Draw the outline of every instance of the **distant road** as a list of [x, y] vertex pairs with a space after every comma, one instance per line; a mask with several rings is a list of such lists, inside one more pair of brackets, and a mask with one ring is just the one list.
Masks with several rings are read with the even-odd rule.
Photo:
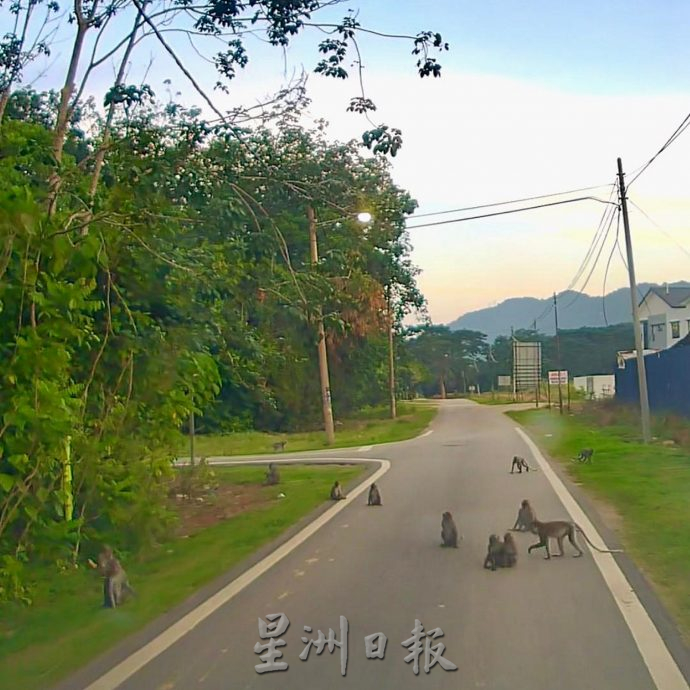
[[[131, 676], [119, 683], [96, 681], [105, 669], [94, 667], [72, 688], [142, 690], [327, 690], [333, 686], [363, 690], [404, 690], [423, 687], [441, 690], [654, 690], [683, 690], [688, 687], [662, 643], [636, 618], [635, 597], [621, 589], [617, 594], [627, 615], [638, 628], [635, 640], [588, 547], [583, 558], [573, 559], [569, 544], [564, 558], [545, 561], [543, 551], [525, 553], [534, 535], [516, 534], [520, 557], [516, 569], [491, 572], [482, 568], [489, 533], [504, 533], [513, 523], [521, 499], [530, 498], [542, 519], [567, 518], [567, 513], [544, 471], [510, 475], [510, 459], [517, 453], [538, 464], [512, 423], [494, 408], [458, 400], [444, 402], [429, 435], [407, 442], [362, 449], [342, 449], [328, 454], [338, 458], [373, 457], [390, 460], [390, 468], [379, 480], [384, 507], [368, 508], [365, 492], [278, 563]], [[280, 661], [289, 663], [289, 670], [258, 675], [254, 667], [262, 662], [253, 649], [259, 639], [258, 617], [284, 612], [290, 620]], [[446, 648], [442, 656], [459, 668], [448, 672], [437, 665], [426, 675], [421, 654], [419, 678], [404, 660], [409, 651], [400, 644], [411, 637], [416, 618], [427, 631], [441, 627]], [[306, 663], [298, 658], [305, 646], [300, 637], [315, 639], [318, 631], [334, 630], [340, 642], [340, 615], [349, 622], [347, 676], [340, 676], [340, 649], [319, 655], [312, 649]], [[464, 537], [458, 550], [440, 548], [440, 519], [444, 510], [451, 510]], [[366, 659], [364, 637], [382, 631], [388, 638], [385, 659]], [[601, 562], [615, 574], [619, 570], [609, 555]]]

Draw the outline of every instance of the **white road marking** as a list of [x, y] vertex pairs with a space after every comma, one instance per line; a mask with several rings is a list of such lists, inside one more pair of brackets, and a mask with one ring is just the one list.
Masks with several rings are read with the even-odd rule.
[[[147, 644], [118, 664], [88, 686], [85, 690], [115, 690], [147, 664], [193, 629], [309, 538], [369, 488], [370, 483], [376, 481], [390, 469], [391, 463], [387, 460], [367, 458], [366, 462], [377, 462], [381, 465], [378, 470], [349, 493], [346, 498], [338, 502], [265, 558], [182, 618]], [[265, 464], [266, 460], [248, 461], [218, 461], [212, 464]], [[356, 463], [364, 462], [360, 459], [324, 457], [318, 459], [329, 460], [345, 460]]]
[[293, 575], [296, 577], [301, 577], [305, 575], [305, 571], [297, 569], [293, 571]]
[[371, 445], [365, 445], [367, 446], [363, 446], [358, 449], [358, 452], [366, 452], [372, 449], [374, 447]]
[[313, 557], [308, 559], [307, 560], [306, 558], [305, 563], [310, 564], [310, 565], [319, 561], [319, 558]]
[[[590, 549], [592, 556], [629, 628], [642, 657], [658, 690], [690, 690], [688, 685], [648, 614], [611, 554], [602, 554]], [[607, 548], [603, 540], [585, 514], [547, 462], [535, 444], [521, 428], [515, 427], [516, 431], [526, 442], [539, 465], [572, 519], [583, 528], [594, 544], [600, 548]]]
[[287, 592], [284, 592], [277, 597], [278, 600], [281, 600], [289, 596], [289, 592], [285, 591]]
[[433, 432], [433, 430], [428, 430], [417, 437], [416, 438], [418, 439], [426, 437], [432, 434]]

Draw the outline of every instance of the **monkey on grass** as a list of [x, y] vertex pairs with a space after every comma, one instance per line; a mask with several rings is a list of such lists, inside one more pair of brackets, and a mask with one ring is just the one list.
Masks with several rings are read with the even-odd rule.
[[122, 604], [125, 600], [126, 596], [134, 596], [135, 592], [130, 586], [126, 572], [113, 552], [112, 548], [105, 545], [98, 557], [98, 562], [96, 563], [89, 559], [88, 563], [92, 568], [97, 569], [104, 579], [103, 590], [105, 608], [116, 608]]

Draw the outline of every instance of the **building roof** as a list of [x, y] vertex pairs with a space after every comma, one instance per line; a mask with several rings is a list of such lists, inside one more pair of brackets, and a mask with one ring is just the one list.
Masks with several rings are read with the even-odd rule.
[[645, 301], [650, 292], [652, 292], [665, 301], [671, 308], [681, 308], [687, 305], [688, 301], [690, 301], [690, 287], [676, 287], [671, 286], [667, 287], [651, 287], [645, 295], [640, 303], [641, 304]]

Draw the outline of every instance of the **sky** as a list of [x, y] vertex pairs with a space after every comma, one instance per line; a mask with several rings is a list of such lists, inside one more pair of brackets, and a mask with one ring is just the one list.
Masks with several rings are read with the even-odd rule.
[[[628, 180], [657, 151], [690, 111], [690, 4], [686, 0], [582, 2], [489, 0], [481, 2], [438, 0], [432, 4], [412, 0], [359, 0], [328, 9], [322, 18], [336, 20], [352, 8], [363, 26], [390, 33], [413, 34], [424, 29], [440, 31], [451, 50], [441, 55], [442, 79], [418, 78], [408, 42], [365, 36], [360, 42], [367, 95], [378, 105], [374, 120], [402, 129], [405, 143], [393, 162], [394, 180], [417, 198], [420, 214], [540, 195], [603, 184], [602, 188], [583, 192], [607, 201], [616, 175], [616, 159], [621, 156]], [[414, 261], [422, 270], [419, 281], [434, 322], [446, 323], [467, 312], [519, 296], [545, 297], [570, 287], [595, 295], [627, 285], [627, 272], [615, 247], [616, 225], [614, 221], [595, 265], [572, 283], [594, 237], [606, 205], [592, 200], [512, 215], [410, 230]], [[630, 219], [638, 281], [666, 282], [690, 278], [690, 133], [685, 133], [630, 186]], [[319, 58], [316, 47], [322, 35], [310, 30], [285, 52], [249, 40], [250, 63], [226, 94], [212, 93], [220, 108], [252, 103], [275, 90], [296, 70], [311, 71]], [[331, 80], [310, 74], [307, 122], [327, 118], [332, 136], [341, 140], [360, 136], [370, 125], [359, 116], [344, 112], [351, 96], [357, 95], [357, 80]], [[154, 41], [141, 44], [130, 66], [130, 82], [144, 79], [165, 98], [164, 79], [170, 78], [183, 101], [201, 105], [200, 100]], [[62, 34], [45, 73], [36, 79], [40, 66], [34, 66], [35, 89], [56, 86], [69, 53], [69, 34]], [[168, 35], [191, 71], [211, 93], [214, 73], [182, 37]], [[87, 91], [101, 97], [115, 70], [111, 62], [95, 74]], [[410, 220], [409, 226], [456, 217], [450, 214]]]

